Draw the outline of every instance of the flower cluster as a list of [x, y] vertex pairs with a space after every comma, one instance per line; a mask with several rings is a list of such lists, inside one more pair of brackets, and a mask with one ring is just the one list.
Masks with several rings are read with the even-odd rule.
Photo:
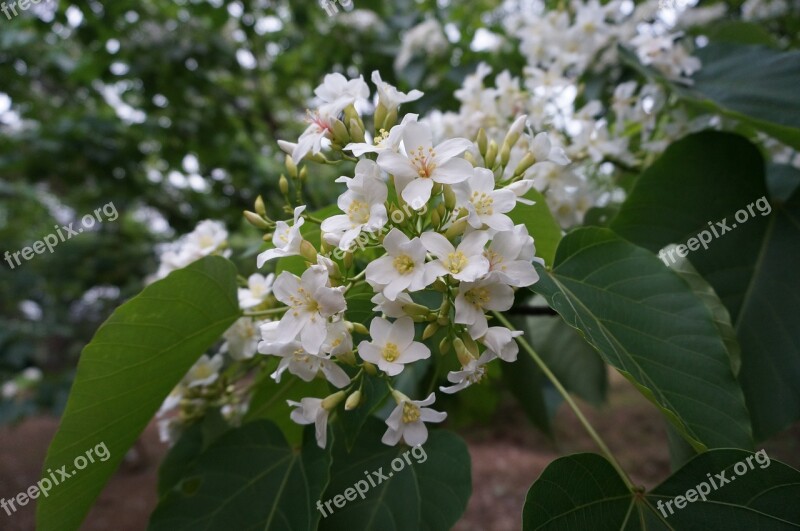
[[[365, 378], [381, 378], [397, 405], [388, 418], [384, 444], [422, 444], [427, 438], [426, 422], [441, 422], [447, 415], [431, 409], [436, 393], [414, 401], [394, 387], [394, 379], [414, 364], [432, 358], [431, 345], [442, 355], [453, 353], [461, 369], [450, 371], [440, 391], [451, 394], [479, 382], [486, 375], [486, 364], [495, 359], [515, 361], [518, 350], [515, 331], [491, 324], [491, 313], [511, 309], [516, 289], [534, 284], [538, 279], [534, 242], [525, 224], [516, 224], [510, 216], [518, 203], [532, 204], [524, 196], [534, 185], [527, 170], [548, 161], [567, 163], [563, 152], [551, 147], [546, 133], [525, 134], [526, 115], [516, 118], [501, 143], [490, 142], [483, 131], [474, 140], [458, 137], [435, 141], [430, 124], [419, 122], [416, 115], [399, 116], [399, 105], [422, 97], [418, 90], [405, 94], [383, 81], [377, 71], [372, 77], [377, 93], [372, 106], [366, 81], [331, 73], [316, 90], [319, 106], [309, 113], [309, 126], [296, 143], [279, 142], [287, 155], [287, 169], [301, 198], [305, 163], [349, 164], [353, 173], [336, 179], [345, 189], [336, 202], [340, 213], [310, 214], [305, 206], [289, 199], [288, 180], [283, 176], [281, 186], [291, 221], [271, 221], [263, 211], [245, 213], [252, 224], [266, 230], [273, 246], [257, 256], [258, 267], [291, 256], [301, 256], [307, 266], [302, 270], [283, 270], [275, 277], [272, 291], [276, 304], [262, 314], [279, 317], [260, 325], [259, 353], [281, 359], [272, 375], [277, 382], [287, 373], [306, 381], [322, 377], [339, 390], [326, 397], [310, 397], [288, 403], [295, 408], [290, 417], [300, 424], [315, 424], [319, 446], [325, 446], [328, 419], [342, 401], [345, 412], [361, 405]], [[365, 311], [374, 313], [368, 324], [347, 320], [354, 309], [347, 300], [371, 300]], [[317, 224], [322, 234], [305, 240], [303, 226]], [[364, 120], [370, 116], [375, 135], [368, 134]], [[520, 160], [512, 161], [512, 152], [521, 152]]]

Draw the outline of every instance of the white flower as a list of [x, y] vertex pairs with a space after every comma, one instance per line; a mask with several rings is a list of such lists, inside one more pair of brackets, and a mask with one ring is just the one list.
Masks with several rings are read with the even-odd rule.
[[512, 331], [507, 328], [500, 326], [488, 328], [487, 333], [479, 340], [488, 348], [484, 353], [489, 353], [507, 362], [515, 362], [520, 348], [514, 338], [523, 335], [523, 331]]
[[365, 360], [378, 365], [379, 369], [391, 376], [394, 376], [402, 372], [406, 364], [430, 357], [430, 350], [424, 344], [414, 341], [414, 325], [412, 319], [406, 316], [398, 319], [393, 323], [379, 317], [373, 318], [370, 325], [370, 334], [373, 341], [362, 341], [358, 347], [359, 355]]
[[472, 165], [463, 158], [456, 158], [472, 146], [472, 142], [464, 138], [458, 138], [447, 140], [434, 147], [432, 143], [432, 133], [429, 125], [411, 121], [403, 128], [403, 154], [390, 151], [383, 151], [376, 161], [382, 169], [395, 176], [395, 183], [403, 199], [415, 209], [421, 209], [430, 199], [433, 183], [452, 184], [464, 181], [472, 175]]
[[206, 386], [215, 382], [218, 378], [218, 374], [223, 364], [223, 359], [221, 355], [216, 355], [210, 358], [206, 355], [202, 355], [185, 376], [184, 381], [188, 387]]
[[328, 353], [333, 356], [338, 356], [346, 353], [352, 351], [353, 347], [353, 339], [345, 324], [345, 320], [338, 320], [327, 324], [327, 333], [326, 338], [321, 348], [322, 352]]
[[383, 313], [386, 317], [395, 318], [403, 317], [407, 315], [403, 308], [404, 305], [413, 303], [412, 298], [406, 292], [401, 292], [394, 301], [388, 300], [382, 293], [378, 293], [370, 300], [377, 305], [372, 309], [374, 311]]
[[387, 254], [368, 264], [366, 268], [366, 279], [376, 290], [380, 289], [385, 297], [393, 302], [399, 294], [402, 290], [417, 291], [427, 286], [424, 261], [425, 261], [426, 250], [419, 238], [410, 239], [398, 229], [394, 228], [386, 236], [383, 243]]
[[367, 99], [370, 92], [369, 88], [361, 75], [359, 78], [349, 80], [339, 72], [325, 75], [324, 82], [315, 89], [315, 94], [323, 102], [320, 106], [320, 112], [329, 116], [336, 116], [351, 104], [360, 107], [368, 105]]
[[562, 148], [552, 144], [549, 135], [545, 132], [540, 132], [534, 136], [530, 143], [530, 151], [534, 156], [537, 163], [545, 161], [549, 161], [562, 166], [569, 164], [570, 161]]
[[483, 254], [484, 247], [489, 237], [486, 231], [474, 231], [464, 237], [456, 249], [442, 234], [434, 232], [425, 232], [420, 237], [423, 244], [430, 253], [438, 259], [426, 264], [426, 273], [427, 279], [432, 280], [449, 274], [454, 278], [461, 281], [474, 281], [488, 273], [489, 269], [489, 262]]
[[378, 91], [379, 102], [390, 112], [397, 109], [401, 104], [418, 100], [424, 95], [420, 90], [413, 90], [406, 94], [400, 91], [395, 87], [388, 83], [382, 80], [379, 71], [373, 71], [371, 79], [376, 86]]
[[330, 144], [333, 135], [332, 130], [333, 126], [332, 123], [335, 117], [319, 111], [312, 113], [309, 111], [306, 121], [310, 124], [298, 139], [297, 144], [285, 143], [280, 147], [285, 151], [290, 147], [292, 147], [290, 155], [294, 161], [298, 163], [306, 157], [310, 151], [314, 155], [318, 154], [322, 151], [323, 147], [327, 148]]
[[465, 206], [468, 212], [468, 222], [473, 228], [478, 229], [482, 228], [484, 224], [495, 230], [509, 230], [513, 225], [513, 221], [505, 214], [513, 210], [516, 205], [517, 199], [515, 192], [509, 189], [501, 189], [495, 190], [495, 181], [493, 172], [485, 168], [474, 168], [472, 175], [468, 180], [453, 186], [454, 191], [459, 204]]
[[434, 19], [428, 19], [411, 28], [404, 32], [400, 50], [397, 54], [394, 63], [395, 71], [400, 71], [405, 69], [415, 55], [421, 52], [425, 52], [427, 56], [432, 57], [441, 55], [446, 52], [449, 46], [448, 40], [440, 23]]
[[242, 317], [235, 322], [222, 336], [226, 341], [222, 350], [227, 352], [234, 360], [242, 360], [252, 358], [256, 353], [259, 340], [258, 325], [251, 317]]
[[167, 246], [160, 256], [160, 263], [158, 271], [146, 280], [150, 282], [166, 277], [172, 271], [183, 268], [203, 257], [216, 253], [226, 256], [230, 255], [230, 250], [226, 249], [228, 233], [221, 222], [209, 220], [199, 222], [194, 230], [177, 241]]
[[402, 140], [402, 134], [405, 127], [408, 123], [417, 122], [418, 114], [406, 114], [403, 118], [401, 124], [393, 126], [389, 132], [382, 129], [382, 134], [375, 138], [373, 143], [350, 143], [346, 145], [344, 149], [351, 151], [356, 157], [360, 157], [366, 153], [376, 153], [380, 154], [384, 151], [389, 151], [396, 152]]
[[511, 286], [520, 287], [533, 285], [539, 280], [539, 276], [531, 261], [535, 260], [543, 264], [542, 259], [534, 257], [535, 251], [533, 238], [529, 236], [526, 226], [522, 224], [516, 226], [511, 230], [499, 232], [494, 236], [488, 248], [484, 251], [484, 255], [489, 261], [489, 271], [498, 281]]
[[336, 180], [347, 182], [348, 190], [340, 196], [337, 203], [339, 208], [346, 214], [332, 216], [324, 220], [321, 225], [321, 230], [327, 234], [336, 234], [339, 238], [338, 248], [346, 251], [350, 249], [354, 241], [362, 231], [372, 233], [380, 230], [388, 222], [388, 216], [384, 203], [387, 198], [388, 191], [386, 186], [380, 178], [380, 170], [375, 162], [368, 159], [363, 159], [357, 165], [354, 179], [345, 178]]
[[514, 299], [514, 293], [511, 287], [497, 282], [491, 279], [485, 279], [475, 282], [460, 282], [458, 294], [455, 301], [455, 323], [468, 325], [470, 334], [474, 339], [482, 336], [487, 332], [488, 322], [485, 314], [486, 310], [505, 311], [512, 307]]
[[306, 206], [299, 206], [294, 209], [294, 221], [292, 227], [283, 221], [277, 221], [272, 241], [276, 248], [266, 250], [257, 257], [257, 267], [260, 268], [268, 261], [277, 258], [300, 254], [300, 247], [303, 240], [300, 229], [304, 222], [304, 218], [300, 217]]
[[185, 386], [181, 383], [176, 386], [165, 399], [159, 409], [156, 415], [157, 417], [161, 417], [178, 406], [183, 398], [185, 390]]
[[324, 267], [316, 265], [306, 270], [300, 278], [286, 271], [282, 272], [275, 281], [273, 289], [275, 297], [289, 307], [280, 321], [279, 330], [284, 337], [293, 338], [300, 334], [302, 345], [307, 351], [315, 353], [319, 351], [327, 333], [326, 326], [328, 318], [345, 310], [346, 306], [342, 288], [332, 288], [327, 286], [328, 274]]
[[420, 401], [411, 400], [407, 397], [401, 396], [396, 407], [389, 416], [386, 421], [388, 428], [382, 439], [383, 443], [392, 446], [396, 445], [401, 439], [409, 446], [418, 446], [424, 444], [428, 437], [428, 431], [423, 422], [435, 423], [442, 422], [448, 414], [422, 406], [428, 406], [434, 403], [436, 394], [432, 393], [424, 400]]
[[449, 395], [455, 393], [475, 383], [479, 383], [485, 375], [486, 371], [485, 365], [496, 357], [494, 353], [487, 350], [481, 355], [479, 359], [473, 359], [464, 367], [459, 371], [450, 371], [447, 377], [448, 381], [456, 385], [447, 387], [441, 385], [439, 390]]
[[238, 288], [238, 297], [240, 308], [245, 309], [249, 309], [259, 305], [263, 302], [271, 292], [274, 279], [274, 274], [271, 273], [266, 276], [256, 273], [248, 277], [248, 288]]
[[344, 387], [350, 383], [350, 379], [344, 371], [328, 356], [310, 353], [297, 341], [274, 345], [269, 345], [262, 342], [259, 346], [260, 352], [264, 354], [276, 355], [282, 358], [278, 366], [271, 376], [278, 384], [283, 374], [286, 370], [307, 382], [312, 381], [321, 370], [328, 381], [338, 388]]
[[287, 400], [287, 405], [297, 408], [292, 411], [290, 417], [295, 422], [302, 425], [314, 424], [317, 443], [320, 448], [325, 448], [327, 439], [327, 425], [329, 412], [321, 406], [324, 399], [314, 398], [303, 398], [299, 403], [291, 400]]

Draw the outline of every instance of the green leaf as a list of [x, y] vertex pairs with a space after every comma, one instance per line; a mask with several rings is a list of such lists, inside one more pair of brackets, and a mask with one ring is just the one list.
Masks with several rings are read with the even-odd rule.
[[[551, 438], [553, 434], [551, 420], [552, 414], [546, 400], [543, 386], [547, 382], [541, 371], [531, 357], [521, 353], [513, 363], [503, 363], [501, 367], [504, 383], [508, 389], [517, 400], [531, 423]], [[526, 332], [526, 337], [530, 337]]]
[[283, 531], [315, 530], [321, 516], [316, 510], [315, 505], [329, 480], [330, 454], [317, 446], [312, 428], [306, 428], [303, 449], [295, 452], [287, 443], [277, 426], [268, 421], [257, 421], [228, 432], [202, 453], [186, 472], [181, 481], [163, 499], [152, 515], [148, 529], [152, 531], [172, 531], [206, 529], [253, 529]]
[[[523, 531], [544, 529], [569, 531], [588, 528], [586, 523], [591, 522], [591, 529], [598, 531], [688, 529], [762, 529], [779, 530], [800, 528], [800, 506], [786, 501], [800, 498], [800, 472], [782, 463], [769, 459], [763, 450], [757, 453], [734, 449], [715, 449], [695, 457], [651, 493], [645, 495], [631, 492], [610, 463], [603, 457], [593, 454], [577, 454], [560, 458], [551, 463], [529, 490], [523, 511]], [[723, 485], [721, 479], [709, 483], [722, 473], [728, 482]]]
[[780, 44], [774, 35], [762, 25], [756, 23], [730, 19], [717, 21], [706, 27], [700, 28], [693, 28], [692, 33], [699, 33], [705, 36], [712, 42], [720, 42], [744, 45], [764, 45], [773, 48], [780, 48]]
[[166, 495], [185, 476], [188, 469], [202, 453], [204, 447], [202, 422], [197, 422], [184, 431], [174, 446], [170, 449], [159, 468], [158, 485], [158, 494], [160, 498]]
[[[365, 374], [362, 380], [362, 384], [360, 388], [362, 394], [361, 403], [356, 409], [349, 411], [344, 411], [345, 402], [342, 402], [339, 407], [339, 417], [343, 425], [345, 438], [348, 450], [351, 450], [357, 439], [367, 419], [376, 412], [389, 394], [389, 390], [385, 381], [378, 377]], [[355, 371], [355, 367], [351, 370]]]
[[[725, 133], [706, 132], [689, 136], [674, 144], [642, 175], [612, 224], [613, 229], [627, 239], [655, 252], [671, 243], [683, 244], [722, 220], [731, 229], [713, 239], [707, 231], [711, 243], [688, 254], [692, 264], [713, 288], [729, 311], [741, 348], [741, 371], [739, 376], [757, 438], [762, 439], [781, 430], [800, 417], [800, 299], [797, 295], [800, 285], [796, 272], [800, 257], [800, 190], [786, 201], [768, 198], [762, 158], [754, 146], [741, 137]], [[724, 187], [720, 185], [719, 175], [725, 175]]]
[[[322, 499], [323, 505], [332, 509], [332, 514], [325, 508], [326, 516], [321, 522], [320, 530], [324, 531], [365, 529], [387, 531], [423, 530], [430, 531], [448, 531], [464, 513], [471, 491], [470, 458], [465, 443], [455, 434], [441, 430], [431, 430], [426, 444], [412, 449], [406, 446], [389, 447], [380, 442], [387, 425], [372, 417], [366, 423], [352, 451], [348, 452], [345, 445], [339, 443], [338, 437], [333, 449], [332, 479]], [[369, 484], [370, 477], [376, 485]], [[337, 500], [342, 507], [335, 506]], [[349, 494], [351, 499], [344, 498]]]
[[44, 468], [55, 470], [66, 464], [69, 471], [72, 460], [96, 445], [106, 443], [111, 455], [107, 461], [94, 463], [39, 500], [37, 511], [38, 529], [51, 530], [77, 529], [96, 497], [166, 397], [203, 352], [210, 347], [239, 316], [236, 288], [236, 271], [231, 263], [221, 257], [206, 257], [149, 286], [139, 295], [118, 308], [100, 328], [81, 356], [72, 390], [59, 428], [49, 449]]
[[[687, 258], [678, 256], [674, 264], [669, 265], [671, 269], [680, 275], [693, 291], [704, 303], [711, 313], [716, 327], [725, 344], [730, 358], [732, 370], [735, 376], [739, 374], [741, 366], [741, 349], [727, 309], [723, 304], [710, 284], [700, 275]], [[676, 246], [670, 246], [666, 249], [671, 249]]]
[[608, 229], [584, 228], [568, 233], [559, 246], [554, 270], [549, 271], [537, 264], [541, 279], [533, 287], [572, 327], [577, 328], [598, 351], [605, 361], [613, 366], [657, 406], [690, 443], [700, 451], [708, 447], [732, 446], [748, 448], [752, 445], [750, 427], [742, 393], [731, 371], [728, 355], [708, 309], [683, 280], [649, 252], [621, 239]]
[[544, 197], [536, 189], [531, 189], [523, 198], [536, 202], [533, 206], [520, 203], [508, 214], [515, 224], [524, 224], [528, 230], [529, 234], [533, 237], [536, 249], [536, 256], [543, 258], [547, 266], [553, 263], [557, 247], [562, 237], [562, 229], [553, 216]]

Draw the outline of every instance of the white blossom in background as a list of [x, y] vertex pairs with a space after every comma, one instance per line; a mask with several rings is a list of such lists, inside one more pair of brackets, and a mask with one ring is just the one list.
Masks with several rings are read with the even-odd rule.
[[406, 68], [413, 58], [417, 55], [423, 54], [429, 57], [438, 57], [444, 54], [449, 48], [449, 43], [442, 27], [440, 23], [433, 19], [428, 19], [408, 30], [404, 34], [402, 40], [401, 47], [394, 61], [394, 67], [396, 71], [400, 71]]
[[194, 387], [211, 385], [218, 380], [219, 372], [224, 362], [222, 355], [217, 355], [210, 357], [204, 354], [198, 360], [189, 371], [184, 379], [185, 385], [190, 388]]
[[240, 317], [223, 335], [225, 342], [222, 348], [222, 352], [227, 353], [233, 360], [243, 360], [252, 358], [257, 353], [257, 346], [260, 340], [260, 336], [259, 323], [255, 322], [252, 317]]
[[320, 448], [325, 448], [327, 443], [327, 426], [329, 414], [328, 410], [322, 407], [323, 400], [316, 398], [304, 398], [299, 402], [287, 400], [287, 404], [291, 407], [297, 408], [292, 411], [290, 416], [293, 421], [301, 425], [305, 425], [314, 424], [317, 443]]
[[147, 279], [148, 283], [164, 278], [173, 271], [183, 268], [204, 257], [214, 254], [218, 254], [225, 257], [230, 256], [227, 239], [229, 234], [221, 222], [210, 220], [204, 220], [199, 223], [193, 231], [173, 243], [168, 245], [160, 255], [160, 264], [157, 272]]
[[262, 304], [271, 293], [275, 275], [271, 273], [266, 276], [256, 273], [248, 277], [247, 288], [238, 288], [237, 292], [238, 296], [239, 304], [242, 309], [249, 309]]

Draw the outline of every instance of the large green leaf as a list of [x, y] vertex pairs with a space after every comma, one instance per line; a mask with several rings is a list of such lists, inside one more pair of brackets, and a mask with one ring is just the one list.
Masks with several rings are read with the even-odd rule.
[[151, 517], [149, 529], [153, 531], [256, 529], [267, 531], [313, 531], [321, 516], [314, 507], [329, 480], [330, 453], [317, 446], [312, 427], [306, 428], [303, 448], [299, 451], [292, 450], [277, 427], [269, 421], [255, 421], [227, 433], [205, 450], [188, 469], [182, 479], [163, 499]]
[[560, 243], [553, 271], [537, 265], [541, 278], [533, 287], [572, 326], [578, 329], [608, 363], [615, 367], [658, 407], [695, 448], [730, 446], [748, 448], [752, 445], [750, 427], [742, 393], [732, 373], [726, 348], [713, 322], [711, 313], [683, 280], [649, 252], [621, 239], [608, 229], [584, 228], [569, 233]]
[[524, 197], [529, 200], [534, 201], [535, 205], [527, 205], [520, 203], [508, 214], [515, 224], [524, 224], [527, 228], [529, 233], [534, 239], [536, 250], [536, 256], [543, 258], [548, 266], [552, 264], [560, 240], [562, 236], [562, 230], [549, 208], [543, 195], [532, 188]]
[[[706, 132], [687, 137], [669, 147], [661, 158], [643, 173], [612, 225], [613, 229], [627, 239], [655, 252], [671, 243], [683, 244], [722, 220], [731, 230], [711, 240], [706, 249], [700, 247], [687, 255], [693, 266], [711, 285], [729, 311], [742, 350], [740, 379], [757, 437], [764, 438], [784, 428], [800, 417], [800, 301], [797, 268], [800, 258], [800, 190], [785, 202], [767, 195], [762, 158], [754, 146], [741, 137], [724, 133]], [[771, 206], [764, 201], [753, 207], [762, 198], [768, 198]], [[718, 178], [725, 175], [724, 185]], [[670, 256], [662, 255], [670, 263]]]
[[[340, 530], [344, 531], [361, 530], [402, 531], [410, 530], [445, 531], [450, 530], [465, 510], [471, 491], [470, 457], [463, 441], [453, 433], [440, 430], [431, 430], [426, 444], [414, 449], [402, 445], [395, 447], [385, 446], [380, 440], [387, 426], [377, 419], [371, 418], [366, 423], [351, 452], [337, 439], [333, 449], [333, 467], [331, 471], [331, 482], [322, 499], [326, 515], [319, 528], [324, 531]], [[355, 488], [364, 495], [350, 493], [351, 500], [344, 497]], [[374, 486], [370, 484], [368, 478], [373, 479]]]
[[[549, 465], [528, 492], [523, 513], [523, 531], [591, 529], [601, 531], [757, 529], [786, 530], [800, 528], [800, 505], [786, 502], [800, 498], [800, 472], [782, 463], [770, 459], [763, 450], [757, 453], [733, 449], [715, 449], [695, 457], [651, 493], [632, 492], [606, 459], [596, 454], [577, 454], [560, 458]], [[722, 485], [721, 473], [727, 482]]]
[[40, 498], [37, 510], [38, 529], [59, 531], [77, 529], [96, 497], [166, 397], [203, 352], [212, 345], [240, 314], [236, 294], [236, 271], [231, 263], [221, 257], [206, 257], [149, 286], [139, 295], [117, 309], [100, 328], [81, 356], [72, 390], [59, 428], [49, 449], [44, 468], [56, 470], [64, 464], [70, 472], [74, 458], [104, 442], [112, 455], [106, 462], [97, 461], [52, 491], [48, 497]]

